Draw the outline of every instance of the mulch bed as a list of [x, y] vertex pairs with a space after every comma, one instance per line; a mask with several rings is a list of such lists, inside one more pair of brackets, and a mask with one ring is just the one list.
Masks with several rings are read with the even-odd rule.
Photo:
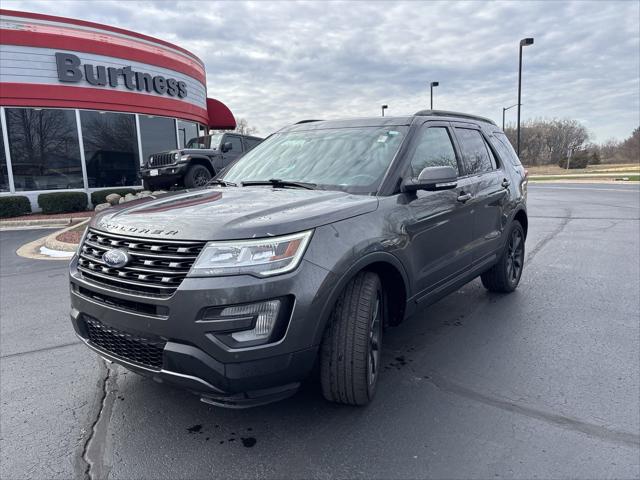
[[86, 227], [86, 224], [80, 225], [72, 229], [62, 233], [60, 235], [56, 236], [56, 240], [67, 243], [76, 244], [80, 242], [82, 235]]

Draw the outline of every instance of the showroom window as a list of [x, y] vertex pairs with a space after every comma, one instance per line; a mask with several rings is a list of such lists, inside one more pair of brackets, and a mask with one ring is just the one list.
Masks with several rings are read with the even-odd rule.
[[9, 182], [8, 177], [8, 171], [5, 151], [4, 144], [4, 139], [2, 130], [0, 127], [0, 192], [5, 192], [10, 190]]
[[175, 120], [169, 118], [144, 115], [139, 115], [139, 121], [143, 161], [146, 162], [150, 155], [164, 151], [171, 150], [176, 148], [176, 141]]
[[75, 114], [74, 110], [48, 109], [6, 108], [6, 119], [15, 191], [66, 189], [84, 187]]
[[88, 184], [90, 188], [140, 185], [140, 181], [137, 177], [139, 166], [139, 160], [135, 119], [135, 115], [92, 111], [80, 111]]
[[192, 139], [200, 136], [199, 131], [199, 126], [197, 123], [178, 120], [177, 123], [179, 144], [179, 148], [184, 148], [187, 143]]

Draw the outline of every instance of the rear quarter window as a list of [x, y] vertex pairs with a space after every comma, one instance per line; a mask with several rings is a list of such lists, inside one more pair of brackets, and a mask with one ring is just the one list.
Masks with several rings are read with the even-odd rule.
[[514, 166], [520, 166], [522, 165], [516, 153], [508, 139], [504, 133], [500, 132], [495, 132], [491, 138], [491, 142], [503, 162], [507, 160]]

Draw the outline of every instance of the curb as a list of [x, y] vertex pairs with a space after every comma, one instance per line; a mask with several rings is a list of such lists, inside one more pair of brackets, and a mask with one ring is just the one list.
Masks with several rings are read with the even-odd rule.
[[74, 226], [91, 218], [92, 217], [76, 217], [72, 218], [44, 219], [20, 220], [6, 220], [0, 221], [0, 229], [8, 229], [18, 227], [49, 227], [53, 228], [60, 227], [64, 227], [72, 225]]
[[56, 239], [57, 236], [65, 232], [73, 229], [78, 227], [78, 226], [89, 222], [90, 218], [88, 218], [80, 222], [75, 223], [64, 229], [56, 231], [52, 234], [47, 236], [44, 241], [44, 246], [50, 250], [54, 250], [66, 252], [75, 252], [79, 245], [66, 242], [62, 242]]

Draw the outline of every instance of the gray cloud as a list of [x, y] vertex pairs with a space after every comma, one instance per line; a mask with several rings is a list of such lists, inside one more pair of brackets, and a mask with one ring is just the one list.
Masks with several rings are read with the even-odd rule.
[[[163, 2], [3, 0], [3, 7], [86, 19], [145, 33], [176, 43], [196, 53], [206, 63], [209, 95], [226, 103], [237, 116], [246, 117], [263, 135], [299, 119], [378, 115], [380, 103], [389, 103], [388, 115], [410, 113], [428, 106], [428, 81], [440, 80], [435, 96], [435, 108], [466, 111], [501, 120], [502, 107], [517, 103], [518, 39], [528, 36], [535, 36], [535, 45], [525, 49], [523, 88], [523, 118], [564, 117], [580, 119], [599, 141], [627, 137], [640, 121], [640, 3], [634, 1], [586, 2], [347, 2]], [[508, 121], [515, 120], [515, 110], [509, 111]]]

